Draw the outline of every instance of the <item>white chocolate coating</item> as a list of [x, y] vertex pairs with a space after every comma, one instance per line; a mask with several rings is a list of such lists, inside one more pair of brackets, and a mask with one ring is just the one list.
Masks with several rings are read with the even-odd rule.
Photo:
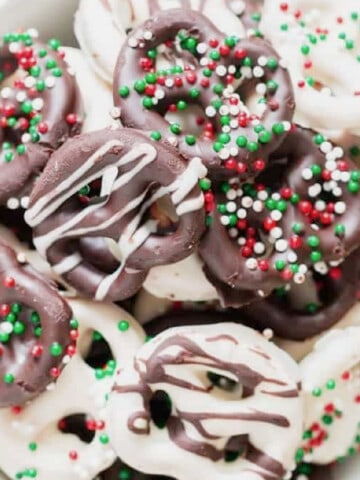
[[[0, 410], [1, 427], [0, 432], [0, 466], [10, 478], [15, 479], [17, 473], [29, 469], [37, 469], [36, 480], [91, 480], [101, 471], [109, 466], [116, 457], [109, 443], [100, 442], [106, 434], [107, 427], [96, 430], [94, 439], [88, 444], [83, 442], [75, 435], [62, 433], [57, 427], [58, 421], [67, 416], [77, 414], [85, 414], [97, 421], [106, 421], [105, 410], [105, 397], [111, 388], [112, 380], [110, 375], [98, 381], [95, 377], [95, 371], [85, 363], [80, 354], [75, 354], [70, 360], [56, 384], [46, 392], [24, 407], [20, 413], [16, 414], [10, 409]], [[79, 322], [79, 350], [83, 350], [83, 344], [88, 342], [93, 330], [99, 331], [108, 343], [119, 368], [123, 368], [131, 360], [144, 340], [144, 333], [132, 317], [120, 308], [110, 304], [103, 304], [74, 298], [70, 303], [75, 317]], [[121, 320], [126, 320], [129, 324], [128, 330], [120, 331], [117, 326]], [[34, 452], [28, 448], [31, 442], [37, 442], [37, 448]], [[69, 456], [69, 452], [77, 452], [79, 458], [72, 460]]]
[[[134, 363], [128, 366], [119, 373], [109, 401], [110, 435], [113, 446], [120, 457], [135, 468], [148, 473], [169, 475], [180, 480], [198, 480], [199, 471], [204, 478], [248, 480], [259, 480], [270, 478], [273, 462], [287, 470], [293, 468], [294, 453], [300, 439], [302, 426], [302, 402], [297, 385], [299, 378], [298, 367], [288, 355], [269, 342], [260, 334], [248, 328], [229, 322], [215, 325], [199, 327], [180, 327], [167, 330], [145, 344], [138, 352]], [[249, 442], [267, 459], [268, 471], [264, 461], [261, 466], [242, 456], [231, 462], [225, 462], [221, 455], [229, 439], [238, 435], [248, 435]], [[158, 429], [147, 415], [145, 406], [151, 394], [158, 390], [165, 390], [172, 402], [171, 418], [164, 429]], [[230, 391], [211, 384], [206, 375], [209, 371], [235, 381], [235, 387]], [[205, 454], [196, 454], [197, 449], [204, 452], [208, 449], [220, 456], [216, 462]], [[183, 433], [178, 437], [173, 428], [174, 422]], [[272, 470], [273, 479], [279, 477]]]
[[88, 64], [83, 53], [79, 49], [67, 47], [62, 47], [61, 51], [65, 52], [65, 58], [69, 66], [74, 72], [82, 97], [84, 105], [85, 115], [82, 131], [84, 133], [104, 128], [112, 124], [113, 121], [110, 113], [113, 107], [112, 92], [108, 85], [99, 77], [93, 71]]
[[306, 449], [312, 444], [312, 451], [306, 451], [305, 460], [314, 463], [327, 464], [347, 455], [350, 448], [357, 448], [356, 437], [359, 433], [358, 428], [360, 416], [360, 370], [359, 366], [360, 358], [360, 327], [350, 327], [343, 330], [333, 330], [319, 340], [316, 344], [313, 351], [300, 363], [305, 404], [305, 430], [313, 430], [312, 438], [303, 440], [302, 447]]
[[[295, 121], [304, 126], [325, 132], [332, 139], [338, 139], [345, 131], [360, 135], [360, 64], [357, 59], [360, 42], [359, 21], [351, 19], [351, 12], [358, 12], [358, 0], [348, 0], [341, 2], [334, 0], [289, 0], [285, 3], [280, 0], [265, 0], [260, 29], [282, 56], [284, 65], [288, 67], [293, 82], [296, 104]], [[338, 37], [343, 31], [346, 35], [346, 39], [353, 42], [355, 48], [347, 48], [345, 40]], [[311, 87], [306, 80], [309, 76], [319, 83], [319, 88]], [[311, 50], [304, 55], [301, 50], [304, 45], [309, 46]], [[309, 41], [308, 35], [313, 35], [317, 43]], [[326, 30], [326, 39], [320, 39], [320, 34]], [[301, 27], [300, 22], [305, 22], [305, 27]]]
[[226, 4], [223, 0], [161, 0], [157, 1], [151, 0], [81, 0], [75, 18], [75, 33], [82, 50], [91, 66], [97, 74], [110, 84], [112, 83], [113, 73], [119, 51], [126, 37], [127, 29], [135, 27], [150, 17], [157, 5], [162, 9], [178, 8], [187, 4], [193, 9], [201, 11], [213, 21], [219, 29], [229, 34], [235, 34], [240, 37], [244, 35], [244, 30], [241, 22]]
[[151, 269], [144, 283], [144, 288], [150, 293], [155, 296], [168, 299], [174, 301], [206, 301], [218, 299], [217, 293], [214, 287], [206, 278], [202, 270], [202, 263], [198, 255], [195, 253], [182, 261], [169, 265], [155, 267]]

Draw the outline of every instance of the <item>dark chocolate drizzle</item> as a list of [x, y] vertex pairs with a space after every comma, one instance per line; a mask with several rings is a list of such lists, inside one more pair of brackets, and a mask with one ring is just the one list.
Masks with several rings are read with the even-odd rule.
[[[210, 393], [213, 388], [212, 384], [200, 386], [189, 381], [178, 378], [166, 372], [166, 368], [171, 365], [178, 366], [194, 365], [203, 367], [210, 371], [215, 368], [217, 372], [222, 371], [235, 378], [248, 392], [247, 396], [254, 394], [257, 387], [263, 382], [271, 383], [280, 387], [287, 387], [286, 383], [274, 378], [267, 378], [243, 364], [223, 361], [203, 350], [195, 341], [184, 335], [174, 332], [173, 336], [159, 341], [150, 356], [146, 360], [139, 358], [134, 360], [134, 367], [141, 379], [137, 385], [121, 385], [115, 384], [112, 391], [122, 394], [131, 392], [141, 394], [144, 410], [135, 412], [128, 418], [128, 428], [135, 434], [150, 435], [151, 417], [149, 407], [151, 398], [153, 394], [152, 385], [165, 384], [174, 385], [189, 390]], [[254, 447], [246, 435], [241, 435], [241, 442], [237, 441], [229, 442], [225, 449], [218, 448], [208, 441], [220, 439], [220, 437], [209, 433], [202, 422], [210, 419], [239, 420], [269, 423], [280, 428], [289, 428], [290, 424], [287, 418], [280, 414], [275, 414], [256, 410], [244, 412], [225, 413], [185, 412], [173, 405], [172, 412], [165, 426], [171, 440], [180, 448], [194, 454], [208, 458], [214, 462], [225, 461], [226, 454], [237, 446], [241, 452], [242, 457], [259, 466], [264, 472], [260, 474], [265, 479], [280, 479], [286, 472], [280, 463]], [[270, 394], [285, 398], [294, 398], [299, 396], [299, 391], [292, 389], [285, 390], [280, 389]], [[187, 423], [191, 424], [204, 440], [194, 440], [188, 434], [185, 427]], [[135, 422], [139, 419], [146, 420], [146, 426], [141, 428], [137, 427]], [[238, 343], [234, 337], [233, 347], [237, 348]], [[172, 347], [176, 347], [174, 354], [169, 353]], [[214, 337], [203, 339], [212, 341]], [[226, 335], [227, 340], [232, 335]]]

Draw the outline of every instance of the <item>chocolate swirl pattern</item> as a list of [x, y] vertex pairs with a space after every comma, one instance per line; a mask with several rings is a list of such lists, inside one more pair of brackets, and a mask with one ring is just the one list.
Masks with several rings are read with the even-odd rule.
[[42, 171], [52, 152], [71, 136], [80, 132], [82, 115], [80, 94], [74, 77], [63, 58], [59, 41], [52, 39], [46, 45], [37, 39], [38, 34], [34, 29], [22, 33], [10, 33], [4, 36], [0, 51], [0, 77], [2, 81], [0, 95], [0, 126], [2, 143], [0, 161], [0, 204], [4, 204], [13, 209], [19, 206], [26, 207], [28, 196], [35, 178]]
[[[240, 40], [234, 36], [225, 36], [207, 18], [195, 11], [188, 11], [184, 17], [183, 10], [175, 9], [157, 13], [130, 34], [120, 53], [114, 74], [114, 103], [121, 108], [121, 119], [124, 125], [157, 132], [173, 144], [188, 158], [199, 156], [212, 174], [223, 177], [237, 174], [245, 179], [257, 176], [265, 167], [268, 155], [279, 146], [290, 126], [294, 108], [293, 94], [290, 79], [286, 70], [281, 67], [279, 57], [269, 44], [260, 39]], [[189, 105], [197, 105], [203, 111], [204, 131], [199, 135], [194, 135], [184, 129], [182, 123], [169, 122], [165, 117], [169, 112], [186, 111]], [[182, 61], [166, 70], [159, 69], [157, 63], [157, 50], [166, 51], [169, 57], [175, 50]], [[252, 109], [247, 105], [249, 98], [257, 95], [256, 107]]]
[[[205, 228], [203, 207], [204, 199], [197, 181], [207, 173], [199, 158], [194, 158], [187, 164], [168, 146], [153, 142], [138, 132], [118, 128], [104, 130], [81, 136], [69, 142], [54, 154], [46, 170], [34, 189], [26, 216], [26, 222], [34, 228], [34, 242], [39, 252], [49, 260], [56, 273], [63, 275], [66, 280], [80, 291], [99, 300], [104, 299], [118, 300], [129, 297], [139, 289], [149, 268], [155, 265], [174, 262], [191, 254]], [[167, 198], [173, 209], [174, 223], [161, 235], [159, 214], [152, 217], [152, 210], [158, 210], [157, 202]], [[103, 259], [95, 263], [99, 253]]]
[[[299, 394], [297, 365], [285, 354], [259, 334], [245, 327], [228, 323], [207, 326], [181, 327], [168, 330], [154, 338], [140, 349], [133, 363], [119, 373], [110, 399], [109, 410], [112, 421], [110, 433], [114, 447], [121, 458], [136, 469], [154, 474], [167, 474], [181, 480], [191, 480], [197, 478], [199, 471], [222, 480], [230, 478], [249, 479], [280, 479], [293, 465], [293, 457], [299, 438], [302, 422], [302, 404]], [[159, 391], [166, 394], [171, 405], [168, 416], [160, 428], [155, 425], [151, 407], [153, 399]], [[141, 456], [135, 454], [140, 447], [142, 452]]]
[[6, 407], [16, 405], [21, 405], [42, 393], [60, 374], [66, 362], [66, 358], [74, 347], [70, 333], [72, 313], [70, 308], [53, 286], [27, 264], [20, 254], [17, 258], [14, 251], [0, 239], [0, 391], [0, 407]]
[[[110, 445], [107, 431], [108, 427], [104, 409], [107, 395], [111, 388], [113, 375], [116, 367], [123, 368], [132, 358], [137, 350], [144, 343], [144, 334], [134, 319], [123, 310], [111, 304], [105, 304], [73, 298], [70, 303], [77, 321], [78, 349], [69, 362], [54, 388], [41, 395], [36, 399], [22, 408], [0, 410], [1, 431], [0, 438], [2, 446], [0, 457], [1, 468], [11, 479], [28, 478], [63, 480], [92, 480], [97, 474], [111, 465], [115, 459], [115, 454]], [[84, 359], [89, 348], [94, 331], [105, 339], [114, 357], [102, 368], [94, 370]], [[88, 426], [94, 435], [87, 442], [76, 435], [62, 432], [63, 419], [84, 414]]]

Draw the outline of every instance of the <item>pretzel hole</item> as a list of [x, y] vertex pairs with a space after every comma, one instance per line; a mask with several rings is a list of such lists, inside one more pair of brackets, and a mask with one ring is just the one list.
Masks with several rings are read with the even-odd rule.
[[163, 236], [170, 235], [175, 232], [178, 226], [179, 218], [176, 212], [175, 206], [174, 206], [169, 195], [165, 195], [152, 204], [148, 211], [145, 215], [145, 220], [150, 219], [156, 220], [157, 226], [156, 235]]
[[274, 295], [270, 298], [270, 302], [277, 304], [281, 304], [289, 311], [303, 315], [313, 315], [335, 303], [341, 294], [341, 291], [332, 278], [328, 275], [322, 275], [316, 271], [312, 272], [312, 277], [302, 284], [293, 284], [290, 291], [287, 291], [283, 289], [278, 289]]
[[[79, 351], [82, 352], [85, 363], [93, 369], [95, 370], [95, 374], [98, 379], [104, 378], [113, 374], [115, 369], [115, 360], [109, 345], [99, 331], [89, 331], [87, 337], [89, 344], [88, 349], [83, 343], [78, 346]], [[86, 342], [86, 335], [85, 340]]]
[[160, 429], [165, 428], [168, 421], [170, 417], [172, 408], [172, 404], [171, 400], [169, 396], [166, 392], [162, 390], [157, 390], [159, 391], [155, 391], [150, 401], [150, 412], [151, 418], [155, 425]]
[[246, 455], [248, 447], [248, 435], [240, 435], [238, 436], [234, 436], [229, 439], [225, 447], [224, 452], [224, 458], [225, 462], [230, 463], [235, 461], [240, 458], [244, 458]]
[[[204, 110], [200, 105], [194, 104], [187, 104], [187, 107], [183, 110], [178, 110], [180, 109], [176, 106], [181, 104], [180, 103], [173, 102], [164, 115], [165, 120], [171, 125], [179, 125], [181, 128], [181, 133], [191, 134], [198, 138], [213, 132], [214, 128], [210, 126], [209, 121], [206, 117]], [[171, 111], [176, 108], [176, 111]]]
[[96, 426], [97, 428], [96, 422], [91, 420], [91, 418], [84, 414], [80, 413], [76, 413], [65, 417], [61, 419], [58, 423], [58, 428], [62, 433], [67, 434], [72, 434], [77, 436], [82, 442], [87, 443], [91, 443], [95, 436]]

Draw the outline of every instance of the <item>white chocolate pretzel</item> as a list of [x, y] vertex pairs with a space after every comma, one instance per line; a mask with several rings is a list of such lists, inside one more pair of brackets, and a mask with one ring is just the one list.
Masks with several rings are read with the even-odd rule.
[[318, 341], [314, 349], [300, 364], [305, 404], [305, 431], [301, 447], [297, 456], [304, 456], [305, 460], [314, 463], [325, 464], [340, 460], [358, 449], [357, 439], [359, 434], [358, 426], [360, 417], [360, 370], [359, 366], [360, 358], [360, 327], [349, 327], [343, 330], [333, 330]]
[[278, 51], [289, 70], [294, 88], [296, 103], [295, 121], [303, 126], [326, 132], [330, 138], [338, 138], [341, 131], [360, 134], [360, 64], [357, 58], [360, 44], [359, 13], [359, 3], [355, 0], [340, 2], [336, 0], [286, 0], [265, 0], [260, 29]]
[[[302, 426], [302, 402], [298, 388], [298, 368], [291, 358], [252, 329], [230, 323], [223, 323], [204, 327], [178, 327], [165, 331], [144, 345], [137, 353], [134, 363], [119, 371], [109, 402], [110, 428], [111, 441], [118, 455], [127, 463], [139, 470], [154, 474], [166, 474], [181, 480], [197, 480], [200, 472], [204, 478], [247, 480], [280, 479], [294, 466], [294, 454], [300, 438]], [[157, 427], [151, 413], [150, 405], [159, 390], [167, 393], [172, 408], [162, 430]]]
[[[0, 466], [11, 479], [18, 479], [21, 472], [26, 479], [26, 474], [37, 472], [36, 480], [91, 480], [101, 471], [111, 465], [116, 457], [108, 441], [106, 419], [104, 410], [106, 398], [112, 383], [111, 371], [105, 372], [104, 378], [96, 379], [94, 370], [85, 362], [80, 353], [75, 353], [54, 387], [20, 410], [14, 409], [4, 409], [0, 411], [0, 442], [1, 446], [0, 459]], [[144, 333], [132, 317], [120, 308], [110, 304], [103, 304], [74, 298], [70, 303], [75, 316], [79, 323], [79, 331], [78, 352], [85, 350], [93, 331], [99, 331], [109, 345], [118, 367], [123, 367], [130, 361], [144, 340]], [[82, 413], [102, 427], [95, 430], [95, 436], [90, 443], [83, 442], [75, 435], [62, 433], [58, 428], [58, 422], [65, 417]]]

